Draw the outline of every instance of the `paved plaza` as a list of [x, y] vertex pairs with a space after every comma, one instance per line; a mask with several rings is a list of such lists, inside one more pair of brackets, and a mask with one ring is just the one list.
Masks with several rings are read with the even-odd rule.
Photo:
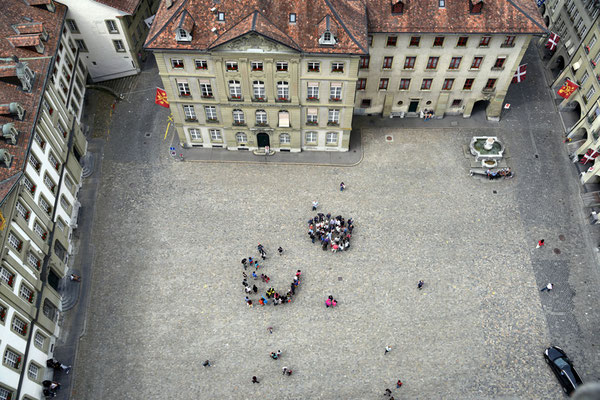
[[[592, 259], [577, 225], [582, 221], [576, 183], [560, 142], [561, 133], [549, 101], [526, 89], [507, 100], [529, 105], [504, 116], [502, 123], [484, 123], [483, 129], [460, 123], [454, 127], [436, 128], [421, 121], [418, 127], [400, 129], [389, 121], [361, 122], [363, 161], [353, 167], [227, 163], [174, 162], [167, 154], [169, 140], [163, 142], [165, 110], [132, 120], [135, 102], [120, 104], [115, 116], [124, 120], [113, 127], [105, 148], [93, 230], [94, 257], [90, 307], [76, 365], [73, 399], [381, 399], [386, 388], [393, 389], [395, 399], [559, 399], [560, 386], [541, 357], [544, 348], [554, 343], [567, 349], [586, 380], [597, 379], [599, 360], [589, 350], [597, 340], [596, 275], [588, 275]], [[248, 255], [257, 256], [256, 244], [261, 241], [270, 255], [262, 267], [276, 289], [287, 289], [297, 268], [302, 270], [302, 282], [292, 304], [249, 308], [245, 304], [240, 260]], [[484, 133], [505, 141], [516, 178], [491, 182], [471, 177], [464, 149], [472, 136]], [[313, 199], [320, 202], [320, 211], [355, 219], [351, 250], [332, 254], [311, 243], [306, 232]], [[324, 301], [331, 293], [339, 302], [338, 308], [325, 309]], [[538, 290], [551, 280], [556, 288], [549, 294]], [[548, 245], [536, 251], [535, 244], [543, 236]], [[269, 353], [281, 349], [281, 359], [273, 361]], [[533, 116], [548, 113], [548, 119], [535, 123]], [[281, 375], [284, 365], [295, 372], [289, 377]], [[212, 368], [201, 367], [205, 358], [215, 362]], [[422, 292], [415, 287], [420, 278], [426, 282]], [[339, 182], [344, 181], [348, 190], [339, 192]], [[280, 245], [286, 250], [282, 257], [275, 253]], [[398, 378], [404, 382], [402, 389], [394, 389]], [[251, 384], [252, 375], [257, 376], [261, 384]], [[393, 350], [384, 356], [386, 344]]]

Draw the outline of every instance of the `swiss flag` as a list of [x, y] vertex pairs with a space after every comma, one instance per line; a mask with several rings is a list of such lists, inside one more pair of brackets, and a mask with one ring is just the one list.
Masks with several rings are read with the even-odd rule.
[[551, 31], [548, 41], [545, 46], [546, 47], [551, 51], [555, 50], [556, 47], [560, 39], [560, 37], [556, 34], [552, 32]]
[[519, 83], [525, 80], [526, 74], [527, 64], [523, 64], [518, 67], [513, 77], [512, 82], [513, 83]]
[[591, 161], [598, 157], [600, 154], [597, 150], [589, 149], [588, 149], [586, 153], [585, 153], [580, 161], [580, 163], [585, 165], [586, 164], [590, 161]]

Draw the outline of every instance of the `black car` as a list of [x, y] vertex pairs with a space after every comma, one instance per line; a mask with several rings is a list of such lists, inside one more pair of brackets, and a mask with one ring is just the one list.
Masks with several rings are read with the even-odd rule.
[[556, 346], [551, 346], [544, 351], [544, 358], [550, 367], [563, 387], [564, 392], [570, 395], [574, 390], [582, 384], [582, 380], [574, 369], [573, 364], [564, 351], [560, 348]]

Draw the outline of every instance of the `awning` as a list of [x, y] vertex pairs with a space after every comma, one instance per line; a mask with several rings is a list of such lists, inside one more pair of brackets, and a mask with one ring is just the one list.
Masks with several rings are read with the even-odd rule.
[[289, 117], [289, 113], [287, 112], [279, 112], [279, 127], [290, 127]]
[[332, 82], [331, 85], [331, 87], [342, 87], [342, 83], [340, 82]]
[[318, 109], [316, 108], [308, 108], [307, 110], [307, 114], [310, 115], [317, 115], [318, 113]]
[[580, 58], [578, 61], [574, 63], [572, 67], [574, 71], [576, 71], [580, 68], [582, 63]]

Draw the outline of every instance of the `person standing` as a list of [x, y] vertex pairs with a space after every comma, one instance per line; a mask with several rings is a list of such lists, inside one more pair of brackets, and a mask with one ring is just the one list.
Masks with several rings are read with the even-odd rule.
[[399, 388], [404, 384], [400, 381], [402, 380], [398, 380], [396, 385], [398, 389]]
[[540, 248], [540, 247], [544, 246], [545, 242], [545, 241], [546, 240], [543, 239], [539, 240], [537, 245], [536, 248]]
[[281, 256], [283, 252], [283, 248], [280, 246], [278, 249], [279, 255]]
[[256, 383], [256, 384], [260, 383], [255, 375], [254, 377], [253, 375], [252, 379], [252, 383]]
[[539, 291], [548, 291], [548, 292], [552, 290], [553, 288], [553, 284], [551, 283], [549, 283]]
[[316, 201], [316, 200], [312, 202], [312, 209], [313, 211], [317, 210], [318, 204], [319, 204], [318, 201]]
[[424, 285], [424, 281], [422, 280], [421, 279], [418, 283], [418, 289], [420, 290], [422, 289]]
[[205, 360], [202, 365], [205, 367], [210, 367], [211, 365], [209, 361], [210, 360]]
[[341, 182], [340, 185], [340, 191], [344, 191], [345, 187], [345, 186], [344, 182]]
[[384, 355], [391, 351], [391, 347], [386, 345]]

